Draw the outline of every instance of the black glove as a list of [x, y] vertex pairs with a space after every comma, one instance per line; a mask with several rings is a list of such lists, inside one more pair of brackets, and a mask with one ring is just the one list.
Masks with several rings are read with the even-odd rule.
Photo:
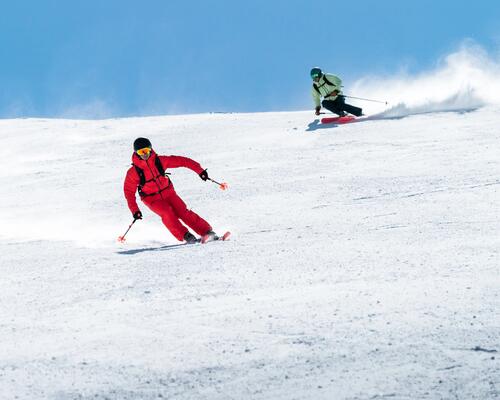
[[199, 175], [200, 177], [203, 181], [207, 181], [209, 178], [207, 171], [207, 169], [203, 170]]
[[136, 211], [137, 212], [133, 213], [133, 216], [134, 220], [142, 219], [142, 215], [141, 211]]
[[320, 115], [320, 113], [321, 107], [319, 106], [315, 108], [315, 113], [316, 115]]

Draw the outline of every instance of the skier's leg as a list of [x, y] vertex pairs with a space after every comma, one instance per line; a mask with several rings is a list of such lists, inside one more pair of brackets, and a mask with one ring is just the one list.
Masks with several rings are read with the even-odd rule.
[[340, 116], [342, 116], [345, 114], [342, 109], [341, 104], [339, 104], [338, 100], [340, 96], [335, 100], [323, 100], [322, 103], [323, 108], [324, 108]]
[[197, 214], [191, 210], [188, 210], [186, 205], [184, 202], [177, 194], [174, 190], [169, 190], [168, 196], [168, 200], [177, 216], [186, 224], [195, 231], [198, 235], [204, 235], [208, 232], [212, 230], [212, 228], [208, 222], [202, 218]]
[[339, 115], [339, 116], [343, 116], [346, 112], [352, 114], [356, 116], [362, 116], [362, 109], [345, 103], [345, 99], [343, 95], [339, 95], [334, 101], [328, 100], [323, 100], [322, 104], [324, 108], [325, 108]]
[[185, 239], [185, 235], [188, 230], [180, 221], [176, 213], [171, 205], [168, 200], [161, 199], [150, 203], [146, 203], [149, 208], [155, 213], [161, 217], [162, 221], [166, 227], [172, 234], [177, 240], [182, 241]]
[[[343, 103], [342, 109], [345, 111], [358, 117], [362, 115], [362, 109], [358, 107], [353, 106], [344, 102], [344, 100], [342, 100], [342, 105]], [[344, 99], [343, 95], [342, 98], [343, 99]]]

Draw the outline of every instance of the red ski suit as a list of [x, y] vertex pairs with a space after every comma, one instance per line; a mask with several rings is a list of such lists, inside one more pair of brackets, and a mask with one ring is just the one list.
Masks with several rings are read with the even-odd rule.
[[171, 168], [185, 167], [190, 169], [199, 174], [203, 169], [200, 164], [190, 158], [178, 156], [161, 156], [152, 151], [148, 160], [143, 160], [134, 152], [132, 159], [133, 166], [128, 169], [124, 183], [124, 193], [129, 208], [132, 213], [140, 211], [136, 201], [136, 193], [140, 185], [140, 176], [134, 165], [141, 169], [144, 173], [145, 183], [142, 187], [140, 194], [141, 199], [151, 210], [162, 218], [162, 221], [169, 231], [180, 241], [184, 241], [184, 234], [189, 231], [181, 222], [181, 220], [199, 235], [203, 235], [212, 229], [209, 223], [192, 211], [187, 209], [187, 207], [183, 200], [179, 197], [175, 191], [172, 183], [168, 177], [161, 175], [155, 163], [155, 159], [158, 157], [164, 170]]

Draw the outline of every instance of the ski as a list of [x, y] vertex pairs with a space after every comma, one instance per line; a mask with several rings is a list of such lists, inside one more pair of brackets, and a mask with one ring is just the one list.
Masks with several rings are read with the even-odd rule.
[[321, 119], [321, 123], [324, 124], [334, 123], [337, 124], [343, 124], [350, 123], [356, 121], [356, 116], [347, 115], [346, 116], [340, 117], [325, 117]]

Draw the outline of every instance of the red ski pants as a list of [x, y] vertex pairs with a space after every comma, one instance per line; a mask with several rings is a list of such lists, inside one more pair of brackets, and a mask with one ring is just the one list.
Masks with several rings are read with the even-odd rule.
[[151, 197], [151, 199], [145, 198], [144, 202], [151, 210], [162, 218], [162, 221], [166, 227], [179, 241], [183, 241], [185, 233], [189, 230], [180, 222], [182, 221], [196, 232], [200, 236], [205, 234], [212, 229], [209, 223], [194, 212], [188, 209], [185, 203], [177, 194], [173, 188], [162, 191], [161, 193]]

